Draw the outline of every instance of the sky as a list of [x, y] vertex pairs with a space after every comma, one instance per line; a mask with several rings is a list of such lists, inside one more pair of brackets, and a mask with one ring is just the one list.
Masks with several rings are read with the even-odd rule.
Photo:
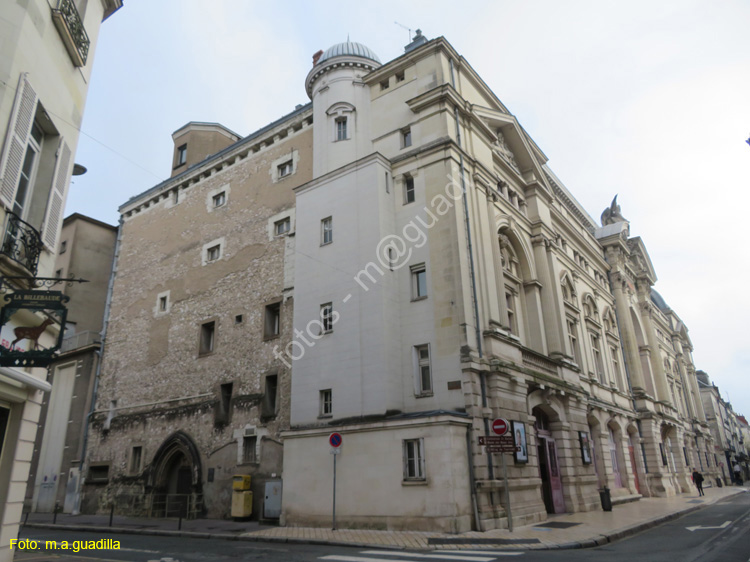
[[748, 330], [750, 295], [743, 283], [750, 278], [750, 251], [745, 241], [750, 199], [750, 73], [750, 3], [738, 0], [691, 1], [526, 0], [464, 1], [257, 2], [250, 0], [125, 0], [125, 6], [102, 24], [76, 160], [88, 168], [88, 174], [73, 178], [65, 214], [78, 212], [116, 225], [119, 205], [170, 176], [173, 132], [189, 121], [216, 121], [245, 136], [309, 101], [303, 86], [315, 52], [347, 39], [368, 45], [384, 63], [401, 55], [416, 27], [429, 39], [443, 35], [474, 68], [545, 153], [550, 167], [596, 220], [616, 193], [624, 216], [630, 221], [631, 235], [642, 237], [659, 277], [655, 287], [689, 328], [696, 367], [705, 371], [738, 413], [750, 416], [750, 348]]

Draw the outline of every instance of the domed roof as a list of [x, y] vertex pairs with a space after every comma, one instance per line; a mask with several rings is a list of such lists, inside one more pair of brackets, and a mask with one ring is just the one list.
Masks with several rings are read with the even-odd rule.
[[381, 62], [377, 55], [368, 47], [360, 43], [347, 41], [332, 46], [326, 50], [317, 62], [318, 64], [327, 60], [328, 59], [339, 56], [355, 56], [369, 59], [381, 64]]

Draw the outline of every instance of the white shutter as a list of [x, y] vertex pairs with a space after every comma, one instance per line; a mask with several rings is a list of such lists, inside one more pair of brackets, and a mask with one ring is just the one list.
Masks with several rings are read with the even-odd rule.
[[57, 153], [57, 160], [49, 198], [47, 206], [43, 229], [42, 239], [47, 248], [54, 252], [57, 248], [57, 239], [61, 226], [62, 216], [64, 209], [66, 193], [70, 178], [70, 169], [72, 154], [70, 149], [62, 138]]
[[38, 96], [27, 80], [27, 74], [23, 73], [20, 78], [6, 136], [3, 152], [0, 158], [0, 200], [8, 209], [12, 209], [15, 197], [26, 148], [34, 119]]

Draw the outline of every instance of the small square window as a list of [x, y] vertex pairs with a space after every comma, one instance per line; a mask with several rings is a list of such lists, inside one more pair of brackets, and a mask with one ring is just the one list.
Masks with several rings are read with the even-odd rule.
[[139, 472], [141, 468], [142, 450], [142, 446], [134, 446], [131, 451], [131, 457], [130, 470], [131, 474], [135, 474]]
[[109, 465], [96, 465], [94, 466], [89, 466], [87, 482], [92, 483], [104, 483], [108, 482], [109, 476]]
[[62, 241], [60, 245], [59, 255], [60, 254], [62, 254], [66, 252], [67, 248], [67, 241]]
[[333, 318], [333, 310], [332, 303], [327, 303], [320, 306], [320, 315], [323, 326], [323, 333], [331, 333], [333, 330], [334, 319]]
[[405, 72], [403, 71], [401, 72], [397, 72], [395, 75], [395, 79], [397, 83], [405, 80]]
[[404, 180], [404, 204], [408, 204], [415, 201], [415, 194], [414, 179], [410, 176], [406, 176]]
[[418, 395], [427, 395], [432, 394], [432, 387], [431, 372], [429, 344], [414, 346], [416, 372], [415, 374], [417, 391]]
[[216, 245], [207, 249], [206, 260], [208, 262], [216, 261], [220, 258], [221, 254], [221, 245]]
[[242, 462], [246, 464], [251, 463], [256, 463], [257, 461], [256, 449], [257, 445], [257, 436], [243, 436], [243, 449]]
[[332, 227], [332, 217], [328, 217], [328, 218], [321, 220], [321, 245], [324, 245], [332, 243], [333, 236]]
[[381, 91], [389, 88], [389, 80], [387, 79], [385, 80], [380, 82], [380, 87]]
[[212, 200], [214, 208], [220, 207], [226, 204], [226, 192], [220, 192], [212, 197]]
[[292, 174], [293, 168], [293, 163], [290, 159], [289, 161], [283, 163], [278, 166], [278, 177], [281, 178]]
[[158, 307], [160, 312], [164, 312], [167, 311], [168, 305], [168, 297], [166, 296], [161, 296], [159, 299]]
[[320, 416], [332, 416], [332, 389], [327, 389], [325, 390], [321, 390], [319, 395], [320, 403]]
[[402, 131], [402, 148], [410, 147], [412, 144], [412, 139], [411, 132], [410, 128], [408, 128]]
[[409, 439], [403, 441], [403, 470], [404, 480], [425, 480], [425, 475], [424, 448], [422, 439]]
[[235, 324], [242, 324], [244, 320], [242, 314], [239, 314], [235, 316]]
[[280, 333], [280, 311], [281, 303], [277, 302], [265, 306], [264, 323], [264, 338], [267, 339], [278, 337]]
[[186, 162], [187, 144], [184, 144], [177, 148], [177, 156], [176, 167], [185, 164]]
[[211, 354], [214, 350], [215, 340], [215, 322], [212, 321], [201, 325], [200, 334], [199, 351], [199, 355]]
[[274, 223], [274, 236], [280, 236], [285, 234], [290, 231], [290, 226], [291, 222], [289, 217], [281, 220]]
[[336, 119], [335, 123], [336, 125], [336, 141], [348, 140], [347, 121], [347, 117], [341, 117]]
[[427, 298], [427, 287], [426, 268], [424, 264], [411, 267], [412, 281], [412, 300], [417, 300]]

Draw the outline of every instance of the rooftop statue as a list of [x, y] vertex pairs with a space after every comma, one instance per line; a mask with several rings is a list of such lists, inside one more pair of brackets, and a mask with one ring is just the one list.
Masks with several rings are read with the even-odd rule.
[[617, 196], [616, 194], [610, 206], [604, 210], [601, 216], [601, 222], [602, 226], [606, 226], [610, 224], [614, 224], [620, 222], [627, 222], [627, 220], [621, 213], [620, 206], [616, 202]]

